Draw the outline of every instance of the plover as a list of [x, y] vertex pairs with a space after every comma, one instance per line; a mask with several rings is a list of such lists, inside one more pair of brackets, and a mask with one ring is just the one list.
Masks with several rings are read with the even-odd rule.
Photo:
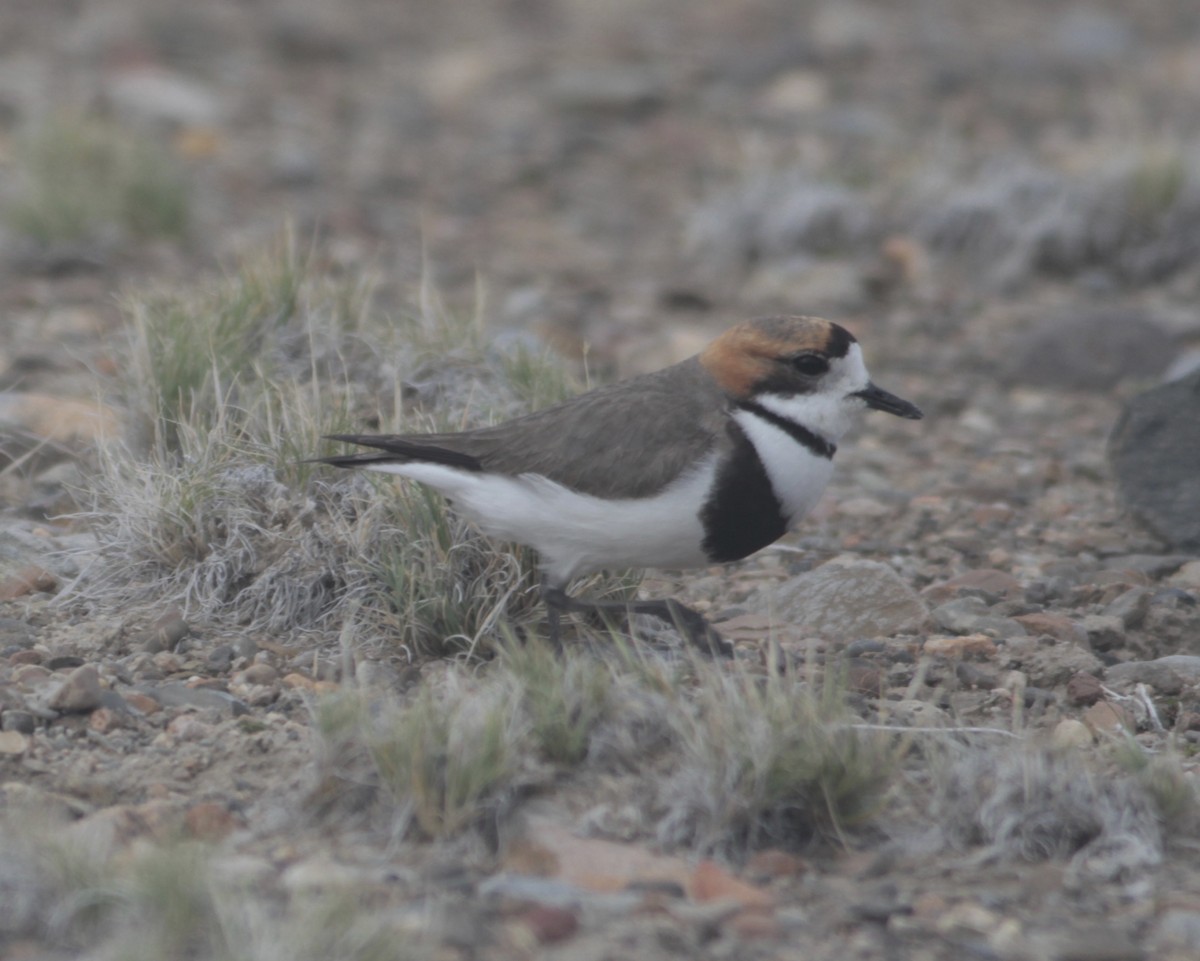
[[606, 568], [688, 568], [737, 561], [778, 540], [812, 509], [830, 479], [837, 444], [862, 410], [875, 408], [910, 420], [923, 417], [918, 407], [872, 384], [855, 337], [840, 325], [812, 316], [771, 316], [747, 321], [727, 330], [698, 355], [661, 370], [587, 392], [559, 404], [497, 425], [454, 433], [330, 436], [374, 450], [316, 459], [329, 465], [394, 473], [438, 489], [490, 537], [531, 546], [538, 552], [551, 640], [559, 643], [561, 613], [612, 610], [649, 614], [675, 625], [687, 639], [709, 653], [730, 654], [731, 648], [698, 612], [674, 600], [595, 601], [572, 597], [565, 592], [572, 578]]

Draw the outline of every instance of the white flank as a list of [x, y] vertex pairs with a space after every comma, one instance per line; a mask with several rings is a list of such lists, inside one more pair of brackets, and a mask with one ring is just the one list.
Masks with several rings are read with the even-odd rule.
[[369, 469], [403, 476], [439, 489], [486, 533], [498, 539], [529, 545], [539, 552], [543, 571], [555, 584], [564, 584], [575, 576], [606, 568], [643, 567], [696, 567], [709, 563], [701, 547], [705, 535], [698, 513], [712, 485], [716, 466], [715, 454], [653, 497], [630, 499], [606, 499], [573, 491], [540, 475], [499, 476], [425, 463], [371, 465]]

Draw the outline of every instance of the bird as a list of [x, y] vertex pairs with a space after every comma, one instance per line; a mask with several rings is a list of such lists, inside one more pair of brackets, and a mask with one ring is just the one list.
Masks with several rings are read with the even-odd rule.
[[778, 315], [751, 319], [730, 327], [698, 354], [673, 365], [585, 392], [555, 405], [494, 425], [456, 432], [394, 435], [338, 434], [326, 437], [370, 450], [312, 459], [326, 465], [391, 473], [437, 489], [490, 538], [531, 546], [538, 554], [550, 641], [561, 645], [561, 616], [571, 612], [619, 611], [648, 614], [675, 626], [686, 640], [710, 656], [731, 656], [733, 647], [698, 612], [674, 599], [590, 600], [566, 593], [572, 579], [604, 569], [704, 567], [738, 561], [777, 541], [811, 511], [829, 482], [839, 441], [866, 409], [915, 420], [924, 416], [917, 406], [873, 384], [856, 338], [843, 326], [819, 317]]

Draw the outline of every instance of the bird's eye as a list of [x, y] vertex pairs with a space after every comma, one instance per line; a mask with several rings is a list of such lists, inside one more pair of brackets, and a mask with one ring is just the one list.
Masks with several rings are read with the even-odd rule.
[[829, 361], [817, 354], [805, 353], [797, 356], [792, 359], [791, 363], [795, 370], [804, 376], [819, 376], [829, 371]]

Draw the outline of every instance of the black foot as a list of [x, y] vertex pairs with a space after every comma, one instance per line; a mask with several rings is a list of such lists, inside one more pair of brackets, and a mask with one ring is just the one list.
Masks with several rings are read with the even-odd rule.
[[619, 612], [629, 614], [641, 613], [655, 617], [675, 627], [687, 641], [707, 655], [715, 657], [733, 657], [733, 646], [718, 633], [700, 613], [673, 599], [622, 602], [585, 600], [571, 597], [561, 588], [543, 585], [542, 595], [547, 608], [552, 643], [559, 644], [559, 623], [562, 612], [597, 613]]

